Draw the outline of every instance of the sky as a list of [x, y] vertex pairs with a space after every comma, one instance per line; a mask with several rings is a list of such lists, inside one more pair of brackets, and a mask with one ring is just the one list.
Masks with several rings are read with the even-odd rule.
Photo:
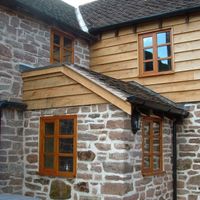
[[62, 0], [69, 4], [75, 7], [77, 7], [82, 4], [84, 4], [95, 0]]

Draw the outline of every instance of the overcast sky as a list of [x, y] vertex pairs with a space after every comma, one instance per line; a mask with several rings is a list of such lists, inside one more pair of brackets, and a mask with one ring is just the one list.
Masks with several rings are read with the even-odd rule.
[[82, 4], [84, 4], [95, 0], [62, 0], [69, 4], [75, 7], [77, 7]]

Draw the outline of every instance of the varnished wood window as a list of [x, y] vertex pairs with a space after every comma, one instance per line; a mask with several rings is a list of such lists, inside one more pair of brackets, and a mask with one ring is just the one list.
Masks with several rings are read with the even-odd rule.
[[164, 30], [166, 31], [161, 31], [157, 32], [142, 34], [139, 35], [139, 50], [140, 70], [140, 75], [143, 76], [149, 76], [154, 75], [165, 74], [171, 72], [172, 72], [172, 46], [171, 31], [169, 30]]
[[64, 63], [73, 64], [74, 60], [74, 53], [73, 42], [73, 38], [70, 34], [69, 36], [68, 34], [53, 30], [51, 33], [51, 55], [50, 59], [51, 63]]
[[143, 175], [153, 175], [158, 174], [162, 172], [163, 162], [162, 158], [163, 160], [162, 151], [163, 153], [162, 146], [162, 122], [160, 118], [147, 117], [143, 117], [142, 124], [142, 171]]
[[59, 176], [70, 177], [76, 177], [76, 165], [77, 149], [76, 151], [77, 145], [77, 118], [74, 114], [69, 116], [62, 116], [42, 117], [40, 121], [40, 163], [39, 170], [41, 175]]

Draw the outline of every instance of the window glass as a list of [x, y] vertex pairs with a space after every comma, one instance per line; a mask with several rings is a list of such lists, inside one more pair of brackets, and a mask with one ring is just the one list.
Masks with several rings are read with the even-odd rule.
[[67, 139], [63, 138], [60, 138], [59, 141], [59, 153], [73, 153], [73, 139], [71, 138]]
[[46, 153], [53, 153], [54, 151], [54, 138], [45, 138], [45, 142], [44, 151]]
[[64, 48], [69, 49], [71, 50], [72, 46], [72, 41], [69, 39], [65, 37], [64, 38]]
[[54, 123], [52, 122], [48, 123], [45, 123], [45, 134], [48, 135], [53, 135], [54, 133]]
[[61, 171], [72, 172], [73, 170], [73, 159], [71, 157], [67, 157], [61, 156], [59, 158], [59, 171]]
[[172, 56], [171, 55], [171, 47], [169, 46], [160, 46], [162, 47], [158, 47], [158, 53], [157, 51], [158, 57], [159, 58], [164, 58]]
[[160, 168], [160, 156], [158, 155], [154, 155], [153, 162], [153, 166], [154, 170], [159, 170]]
[[158, 70], [159, 72], [168, 71], [172, 69], [171, 64], [171, 60], [169, 59], [167, 60], [159, 60], [158, 63]]
[[153, 45], [153, 41], [152, 37], [146, 37], [144, 38], [143, 39], [143, 47], [148, 47]]
[[54, 44], [58, 44], [59, 46], [60, 42], [60, 36], [56, 34], [54, 34]]
[[58, 47], [54, 47], [53, 52], [53, 56], [54, 62], [59, 63], [60, 61], [60, 48]]
[[163, 44], [170, 43], [170, 32], [160, 32], [162, 33], [157, 33], [157, 44], [159, 45]]
[[64, 120], [60, 120], [60, 134], [64, 135], [65, 134], [73, 134], [74, 129], [73, 124], [73, 119], [62, 119]]
[[51, 155], [45, 155], [44, 158], [44, 167], [47, 168], [53, 169], [54, 165], [54, 157]]
[[150, 49], [145, 49], [144, 52], [144, 60], [148, 60], [153, 59], [153, 48], [148, 48]]
[[143, 162], [144, 169], [149, 169], [150, 167], [150, 157], [149, 156], [145, 156], [144, 159], [144, 164]]
[[145, 62], [144, 65], [144, 71], [153, 71], [153, 62]]

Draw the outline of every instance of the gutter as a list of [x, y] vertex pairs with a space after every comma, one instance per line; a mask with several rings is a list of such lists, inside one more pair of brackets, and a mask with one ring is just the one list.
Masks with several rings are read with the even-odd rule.
[[127, 26], [133, 25], [137, 25], [137, 24], [154, 20], [159, 20], [163, 18], [176, 16], [189, 13], [195, 12], [200, 10], [200, 6], [196, 6], [196, 7], [182, 9], [170, 12], [159, 14], [154, 15], [137, 19], [133, 20], [125, 21], [126, 22], [117, 23], [109, 25], [102, 26], [95, 28], [90, 28], [89, 31], [92, 34], [97, 34], [95, 33], [100, 32], [105, 31], [122, 27]]

